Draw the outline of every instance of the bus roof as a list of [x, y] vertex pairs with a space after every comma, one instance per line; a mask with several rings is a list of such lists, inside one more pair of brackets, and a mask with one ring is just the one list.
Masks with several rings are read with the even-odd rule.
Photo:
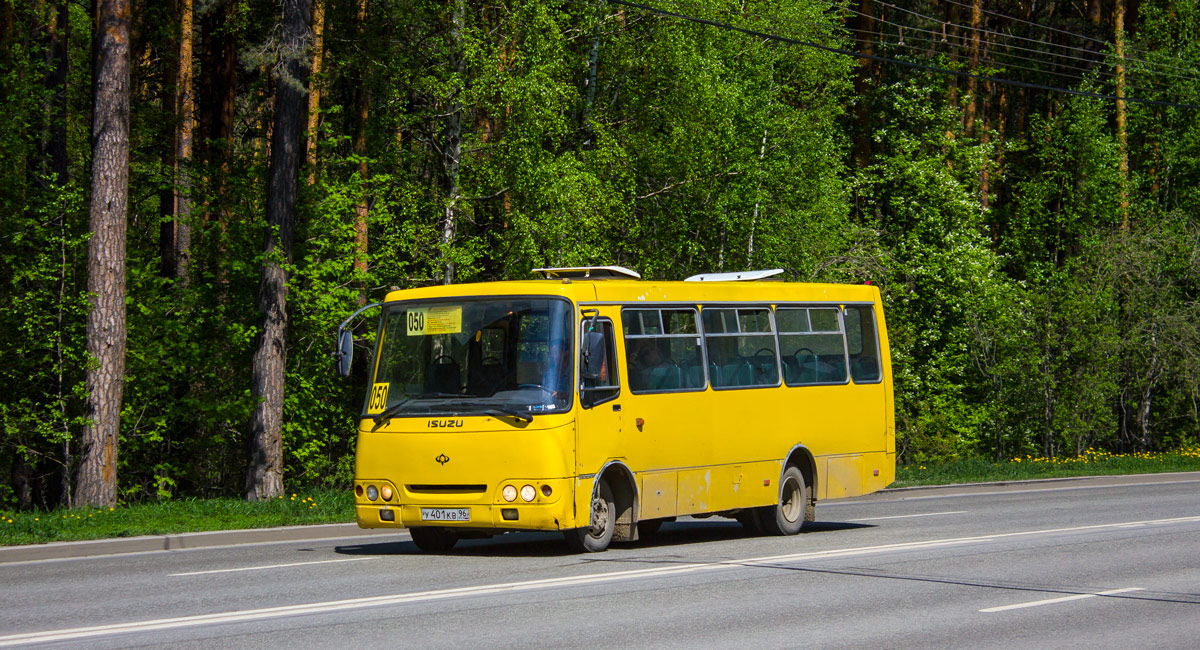
[[772, 280], [746, 281], [670, 281], [615, 279], [607, 278], [553, 278], [430, 286], [389, 292], [385, 301], [420, 300], [511, 295], [539, 295], [564, 297], [578, 304], [599, 303], [615, 304], [728, 303], [751, 302], [772, 304], [794, 302], [838, 303], [873, 303], [879, 301], [879, 291], [877, 286], [822, 283], [795, 283]]

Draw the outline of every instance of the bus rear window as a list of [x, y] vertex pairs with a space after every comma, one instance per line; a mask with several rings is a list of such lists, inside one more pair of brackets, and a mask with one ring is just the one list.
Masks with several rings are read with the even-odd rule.
[[879, 356], [878, 339], [875, 323], [873, 308], [868, 305], [847, 306], [845, 312], [846, 334], [849, 354], [851, 377], [855, 383], [867, 383], [880, 381], [882, 376]]

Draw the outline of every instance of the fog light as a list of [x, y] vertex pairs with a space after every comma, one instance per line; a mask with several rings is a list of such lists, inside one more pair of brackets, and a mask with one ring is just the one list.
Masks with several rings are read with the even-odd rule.
[[501, 510], [502, 518], [503, 520], [512, 521], [518, 520], [519, 516], [518, 514], [518, 510], [513, 508], [504, 508]]
[[395, 520], [395, 511], [391, 510], [380, 510], [380, 517], [381, 521], [394, 522]]
[[514, 486], [510, 485], [505, 485], [502, 491], [502, 495], [505, 500], [509, 502], [515, 501], [517, 497], [517, 490]]
[[550, 485], [544, 484], [541, 488], [542, 495], [546, 497], [550, 497], [552, 493], [552, 489]]
[[384, 501], [391, 501], [393, 494], [392, 488], [388, 485], [383, 485], [380, 490], [380, 495]]
[[535, 488], [531, 485], [526, 485], [521, 488], [521, 495], [522, 499], [528, 502], [533, 501], [536, 496], [536, 492]]
[[369, 485], [366, 490], [366, 495], [369, 500], [373, 501], [377, 500], [379, 496], [378, 489], [373, 485]]

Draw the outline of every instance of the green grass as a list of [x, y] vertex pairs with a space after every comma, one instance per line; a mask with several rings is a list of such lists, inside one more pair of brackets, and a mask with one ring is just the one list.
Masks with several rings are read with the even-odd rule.
[[353, 495], [349, 490], [341, 491], [328, 490], [293, 494], [271, 501], [253, 502], [232, 498], [204, 499], [182, 499], [104, 509], [87, 508], [72, 510], [58, 509], [50, 511], [15, 512], [0, 510], [0, 545], [12, 545], [219, 530], [260, 528], [291, 525], [354, 522]]
[[[271, 501], [253, 503], [235, 498], [170, 500], [158, 503], [123, 506], [111, 509], [89, 509], [17, 512], [0, 510], [0, 545], [11, 545], [218, 530], [261, 528], [290, 525], [354, 522], [353, 497], [350, 490], [299, 493]], [[897, 468], [897, 480], [891, 487], [922, 486], [1097, 475], [1141, 474], [1200, 470], [1200, 445], [1166, 453], [1117, 455], [1091, 450], [1077, 458], [1055, 459], [1024, 457], [998, 463], [979, 459], [970, 459], [937, 464], [911, 464]]]
[[1050, 459], [1027, 456], [998, 463], [980, 459], [968, 459], [936, 464], [911, 464], [897, 467], [897, 479], [890, 487], [922, 486], [1103, 475], [1141, 474], [1190, 471], [1200, 471], [1200, 445], [1175, 451], [1159, 453], [1115, 454], [1090, 449], [1078, 457]]

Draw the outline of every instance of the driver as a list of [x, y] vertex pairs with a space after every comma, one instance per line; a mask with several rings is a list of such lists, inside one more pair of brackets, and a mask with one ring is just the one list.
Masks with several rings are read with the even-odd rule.
[[573, 391], [572, 380], [572, 353], [570, 342], [561, 337], [553, 337], [548, 342], [548, 364], [544, 374], [545, 388], [553, 394], [556, 404], [562, 404], [569, 400]]

